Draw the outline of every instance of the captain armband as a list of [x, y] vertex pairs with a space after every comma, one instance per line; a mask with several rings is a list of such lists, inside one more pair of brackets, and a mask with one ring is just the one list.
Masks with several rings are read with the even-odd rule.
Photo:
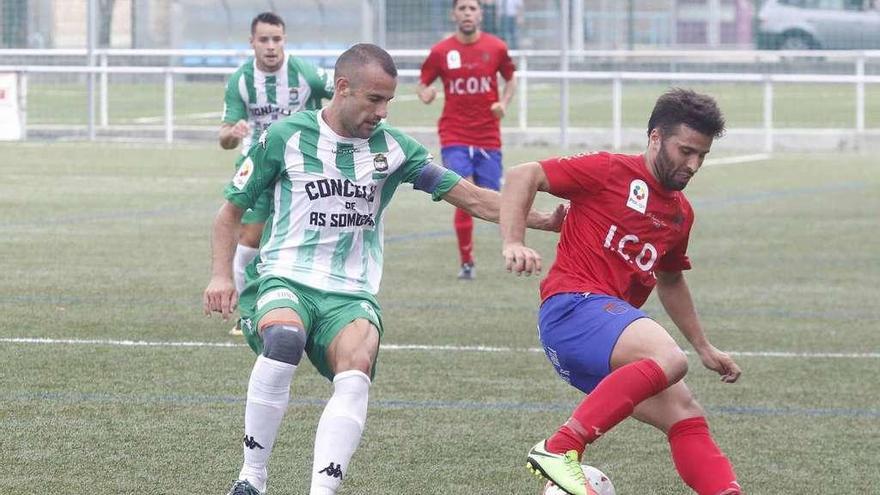
[[443, 177], [446, 173], [447, 169], [433, 163], [433, 161], [427, 161], [413, 184], [414, 189], [433, 194], [441, 182]]

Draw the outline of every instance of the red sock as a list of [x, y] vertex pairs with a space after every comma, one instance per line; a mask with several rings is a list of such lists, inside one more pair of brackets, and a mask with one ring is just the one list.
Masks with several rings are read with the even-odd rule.
[[460, 254], [461, 263], [473, 263], [472, 253], [473, 243], [472, 239], [473, 235], [473, 218], [464, 210], [457, 208], [454, 217], [454, 226], [457, 236], [458, 246]]
[[603, 379], [598, 385], [578, 406], [569, 419], [546, 443], [547, 450], [554, 453], [563, 453], [574, 449], [581, 456], [586, 445], [594, 441], [624, 419], [631, 415], [636, 405], [648, 398], [653, 396], [667, 388], [669, 383], [662, 369], [653, 359], [643, 359], [618, 368]]
[[731, 464], [715, 443], [709, 431], [707, 422], [704, 417], [693, 417], [675, 423], [668, 432], [668, 439], [674, 464], [680, 476], [684, 482], [700, 495], [739, 495], [741, 491]]

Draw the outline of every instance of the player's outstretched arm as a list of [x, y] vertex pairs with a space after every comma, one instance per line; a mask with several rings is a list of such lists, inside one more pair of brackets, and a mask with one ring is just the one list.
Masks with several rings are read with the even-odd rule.
[[[454, 206], [464, 210], [473, 216], [495, 223], [499, 222], [501, 195], [495, 191], [479, 187], [466, 180], [461, 180], [441, 198]], [[532, 210], [528, 211], [526, 222], [526, 227], [539, 230], [559, 231], [566, 212], [565, 206], [561, 206], [549, 213]]]
[[219, 312], [224, 320], [227, 320], [236, 307], [237, 301], [237, 293], [233, 281], [232, 264], [238, 237], [238, 232], [243, 210], [226, 200], [215, 217], [212, 236], [212, 275], [203, 296], [204, 312], [208, 317], [214, 312]]
[[691, 294], [682, 271], [668, 272], [656, 271], [658, 297], [672, 320], [695, 349], [704, 366], [720, 374], [723, 382], [730, 383], [735, 383], [741, 374], [741, 369], [729, 355], [714, 347], [707, 338], [697, 315]]

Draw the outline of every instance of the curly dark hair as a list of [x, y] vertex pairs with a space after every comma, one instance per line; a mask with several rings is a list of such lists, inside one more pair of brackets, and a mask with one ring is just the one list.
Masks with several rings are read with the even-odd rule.
[[664, 134], [672, 134], [678, 125], [683, 124], [706, 136], [721, 137], [725, 130], [725, 120], [714, 98], [691, 90], [679, 88], [672, 88], [658, 98], [648, 123], [648, 134], [657, 127]]

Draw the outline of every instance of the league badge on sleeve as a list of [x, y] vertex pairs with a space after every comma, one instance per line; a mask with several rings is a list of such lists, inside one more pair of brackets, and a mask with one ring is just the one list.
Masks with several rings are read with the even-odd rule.
[[636, 179], [631, 182], [629, 189], [629, 194], [626, 205], [628, 207], [643, 214], [645, 214], [647, 206], [649, 192], [647, 184], [642, 179]]
[[253, 163], [250, 157], [246, 157], [233, 179], [232, 183], [238, 190], [242, 190], [247, 182], [251, 176], [253, 171]]
[[455, 50], [450, 50], [447, 54], [447, 69], [458, 69], [462, 67], [461, 56], [459, 51]]

